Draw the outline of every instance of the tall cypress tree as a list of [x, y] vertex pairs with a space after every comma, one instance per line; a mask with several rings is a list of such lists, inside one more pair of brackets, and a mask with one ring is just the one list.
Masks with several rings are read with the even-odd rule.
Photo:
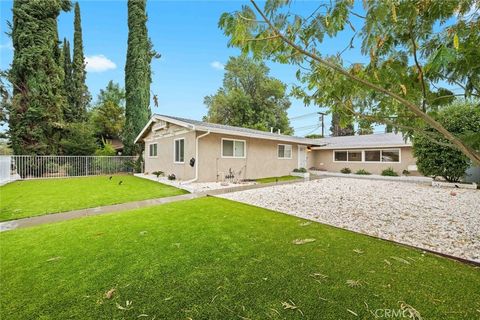
[[150, 98], [151, 71], [150, 67], [151, 61], [155, 54], [152, 49], [148, 36], [146, 24], [147, 20], [146, 9], [146, 0], [128, 0], [128, 27], [129, 29], [127, 54], [125, 71], [126, 111], [126, 119], [124, 131], [124, 151], [126, 155], [131, 155], [140, 153], [140, 147], [133, 144], [135, 138], [148, 121], [150, 116], [150, 110], [149, 106]]
[[74, 11], [74, 38], [73, 59], [72, 64], [73, 98], [72, 113], [73, 117], [72, 121], [78, 122], [86, 120], [87, 107], [91, 99], [90, 94], [86, 85], [86, 78], [85, 61], [83, 49], [83, 45], [81, 21], [80, 8], [78, 3], [76, 1]]
[[62, 50], [62, 58], [61, 60], [64, 73], [64, 80], [63, 82], [64, 94], [67, 100], [67, 104], [64, 109], [64, 118], [66, 122], [74, 122], [76, 118], [73, 110], [74, 101], [73, 90], [72, 67], [72, 63], [70, 51], [70, 44], [68, 40], [64, 38]]
[[63, 73], [60, 63], [60, 52], [58, 44], [57, 18], [62, 10], [69, 11], [71, 5], [70, 0], [32, 1], [15, 0], [13, 4], [13, 21], [11, 34], [14, 50], [12, 66], [9, 72], [9, 79], [13, 88], [13, 97], [9, 112], [9, 131], [14, 152], [18, 154], [55, 154], [58, 150], [58, 144], [63, 126], [63, 111], [66, 104], [66, 100], [63, 94]]

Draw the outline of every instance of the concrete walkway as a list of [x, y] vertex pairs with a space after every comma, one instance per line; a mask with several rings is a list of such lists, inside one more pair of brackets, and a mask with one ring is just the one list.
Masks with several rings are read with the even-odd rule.
[[69, 220], [79, 218], [98, 215], [108, 213], [124, 211], [140, 208], [164, 204], [173, 202], [223, 194], [233, 192], [268, 187], [274, 185], [297, 183], [299, 183], [306, 181], [302, 179], [295, 180], [251, 185], [235, 186], [228, 188], [186, 194], [175, 196], [137, 201], [119, 204], [90, 208], [76, 210], [72, 211], [57, 213], [25, 218], [16, 220], [0, 222], [0, 232], [51, 223]]

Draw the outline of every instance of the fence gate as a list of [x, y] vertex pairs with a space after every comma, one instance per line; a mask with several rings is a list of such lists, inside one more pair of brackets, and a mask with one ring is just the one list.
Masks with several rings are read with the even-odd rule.
[[11, 167], [11, 156], [0, 156], [0, 185], [2, 185], [10, 181], [10, 177], [11, 173], [10, 171]]

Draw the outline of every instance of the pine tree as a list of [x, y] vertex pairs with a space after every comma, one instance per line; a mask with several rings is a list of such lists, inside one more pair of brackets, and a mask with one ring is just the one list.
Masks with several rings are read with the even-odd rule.
[[66, 122], [75, 122], [75, 115], [73, 111], [74, 98], [73, 93], [72, 65], [72, 62], [70, 52], [70, 44], [68, 40], [64, 38], [62, 50], [62, 57], [61, 61], [64, 73], [64, 79], [63, 84], [64, 90], [64, 94], [67, 100], [67, 104], [64, 110], [64, 118]]
[[152, 58], [156, 56], [148, 37], [148, 33], [146, 25], [147, 20], [146, 9], [146, 0], [128, 0], [128, 27], [129, 29], [127, 54], [125, 71], [126, 111], [126, 120], [124, 132], [124, 153], [127, 155], [139, 154], [142, 149], [134, 144], [134, 139], [149, 120], [150, 114], [150, 106], [149, 108], [150, 96], [151, 72], [150, 65]]
[[70, 10], [70, 1], [66, 0], [36, 1], [15, 0], [13, 4], [13, 24], [10, 24], [14, 53], [11, 69], [8, 76], [13, 88], [13, 94], [12, 103], [9, 107], [9, 130], [12, 146], [15, 154], [54, 154], [58, 152], [58, 143], [64, 126], [63, 119], [63, 111], [66, 104], [66, 100], [63, 94], [63, 71], [60, 65], [60, 50], [58, 46], [57, 18], [62, 10], [66, 11]]
[[90, 94], [86, 85], [86, 78], [85, 61], [83, 49], [83, 45], [81, 21], [80, 8], [78, 2], [76, 2], [74, 12], [74, 42], [72, 68], [72, 79], [73, 83], [72, 90], [73, 99], [72, 112], [73, 117], [72, 121], [79, 122], [86, 120], [87, 111], [87, 107], [91, 99]]

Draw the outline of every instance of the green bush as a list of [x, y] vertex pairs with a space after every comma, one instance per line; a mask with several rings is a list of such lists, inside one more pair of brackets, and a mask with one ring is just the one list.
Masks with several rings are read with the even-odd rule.
[[103, 147], [99, 149], [96, 150], [95, 153], [96, 156], [114, 156], [116, 155], [116, 151], [112, 144], [104, 141], [102, 141], [103, 145]]
[[296, 168], [292, 171], [298, 173], [306, 173], [307, 171], [307, 169], [305, 168]]
[[410, 175], [410, 172], [407, 170], [403, 170], [402, 174], [406, 176]]
[[384, 176], [398, 176], [398, 173], [391, 167], [388, 168], [382, 171], [381, 175]]
[[372, 174], [364, 169], [361, 169], [356, 172], [355, 173], [355, 174], [360, 175], [370, 175]]
[[[455, 148], [444, 145], [450, 142], [438, 135], [434, 129], [426, 128], [425, 130], [426, 134], [413, 136], [413, 153], [417, 160], [417, 165], [419, 170], [423, 175], [435, 177], [440, 176], [451, 182], [458, 182], [464, 175], [471, 162], [464, 154]], [[472, 103], [461, 101], [443, 108], [435, 115], [435, 119], [445, 127], [449, 131], [461, 139], [473, 149], [477, 148], [480, 144], [480, 108]], [[438, 144], [431, 140], [434, 135], [434, 140], [439, 142]]]
[[160, 176], [164, 176], [164, 172], [162, 171], [155, 171], [151, 173], [157, 177], [157, 180]]
[[340, 172], [345, 174], [349, 174], [351, 173], [351, 169], [347, 167], [343, 168], [340, 170]]

